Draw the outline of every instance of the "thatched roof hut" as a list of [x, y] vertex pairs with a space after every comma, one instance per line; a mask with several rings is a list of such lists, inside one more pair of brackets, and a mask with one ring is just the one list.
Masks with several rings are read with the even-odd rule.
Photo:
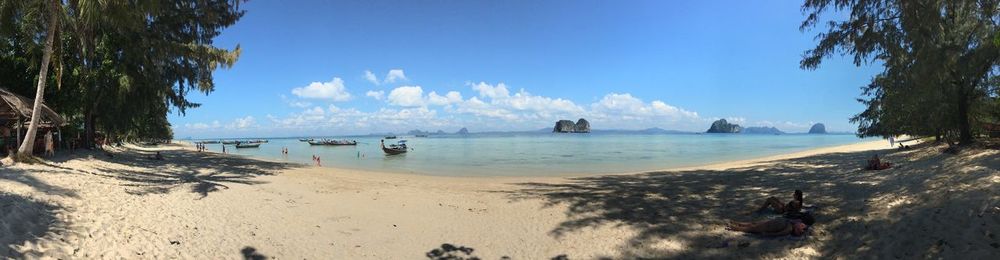
[[[26, 122], [32, 117], [33, 100], [13, 93], [4, 88], [0, 88], [0, 120], [8, 122], [16, 122]], [[41, 107], [42, 118], [40, 118], [43, 126], [58, 127], [66, 124], [66, 121], [58, 114], [43, 103]]]

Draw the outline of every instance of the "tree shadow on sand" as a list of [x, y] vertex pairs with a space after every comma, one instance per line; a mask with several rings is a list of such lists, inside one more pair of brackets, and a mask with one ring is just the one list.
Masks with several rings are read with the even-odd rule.
[[100, 176], [124, 181], [123, 186], [129, 187], [129, 193], [139, 195], [168, 193], [179, 188], [190, 188], [191, 192], [199, 194], [202, 199], [210, 193], [228, 188], [227, 184], [239, 184], [252, 185], [266, 183], [255, 178], [261, 176], [272, 175], [282, 170], [301, 167], [297, 164], [265, 161], [239, 156], [181, 150], [160, 151], [165, 160], [154, 160], [152, 152], [129, 149], [124, 149], [114, 153], [114, 157], [108, 157], [103, 155], [93, 156], [109, 163], [106, 164], [95, 164], [93, 169], [79, 169], [64, 167], [54, 164], [47, 165], [69, 171]]
[[240, 252], [242, 257], [246, 260], [265, 260], [269, 258], [265, 255], [261, 254], [256, 248], [249, 246], [247, 246], [240, 250]]
[[39, 192], [49, 195], [62, 196], [74, 198], [78, 198], [78, 194], [74, 190], [52, 185], [32, 175], [30, 170], [16, 168], [4, 167], [0, 169], [0, 180], [4, 180], [19, 183], [32, 188]]
[[40, 258], [44, 252], [35, 251], [36, 247], [20, 247], [26, 244], [32, 244], [50, 232], [65, 232], [64, 224], [54, 216], [59, 207], [46, 203], [33, 200], [19, 195], [0, 192], [0, 258], [22, 259], [27, 258]]
[[[514, 200], [540, 198], [546, 200], [546, 206], [567, 205], [566, 220], [550, 231], [550, 236], [559, 237], [585, 229], [608, 225], [633, 228], [638, 233], [622, 243], [616, 256], [606, 257], [627, 259], [652, 257], [701, 258], [755, 258], [788, 257], [791, 250], [807, 246], [815, 250], [812, 254], [799, 252], [791, 257], [825, 256], [846, 257], [877, 254], [870, 251], [873, 245], [897, 247], [893, 250], [878, 249], [887, 255], [880, 257], [948, 256], [958, 251], [927, 249], [949, 241], [938, 242], [933, 229], [919, 229], [923, 225], [935, 225], [917, 220], [921, 215], [941, 214], [940, 207], [957, 212], [968, 211], [957, 208], [948, 209], [948, 205], [983, 204], [985, 208], [997, 206], [997, 191], [1000, 185], [998, 170], [998, 156], [983, 156], [966, 161], [967, 157], [953, 157], [935, 152], [940, 147], [925, 147], [908, 151], [877, 151], [881, 156], [896, 163], [896, 168], [882, 171], [862, 171], [865, 161], [877, 152], [836, 153], [770, 162], [764, 165], [720, 171], [706, 170], [653, 172], [631, 175], [616, 175], [572, 178], [564, 183], [518, 183], [523, 188], [510, 194]], [[810, 234], [802, 239], [764, 239], [723, 230], [728, 220], [749, 221], [763, 218], [747, 214], [769, 196], [788, 199], [795, 188], [806, 192], [806, 203], [818, 206], [817, 221]], [[1000, 234], [1000, 211], [979, 217], [972, 216], [979, 233], [996, 234], [979, 241], [960, 241], [963, 248], [970, 246], [996, 250], [990, 245]], [[932, 178], [962, 178], [937, 181], [941, 183], [979, 183], [976, 187], [953, 191], [946, 198], [927, 192]], [[894, 244], [886, 232], [925, 233], [927, 238], [915, 244], [902, 246]], [[913, 200], [906, 206], [878, 214], [872, 207], [885, 207], [887, 197]], [[973, 170], [958, 177], [953, 173], [966, 170], [956, 168], [964, 163], [993, 166]], [[906, 161], [905, 154], [923, 152], [929, 154], [916, 161]], [[734, 239], [742, 241], [738, 247], [728, 245]], [[674, 246], [663, 246], [665, 241], [673, 241]], [[740, 250], [751, 245], [755, 250]]]

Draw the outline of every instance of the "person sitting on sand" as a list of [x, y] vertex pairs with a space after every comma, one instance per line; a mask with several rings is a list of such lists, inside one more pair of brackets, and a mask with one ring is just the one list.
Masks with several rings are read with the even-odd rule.
[[887, 169], [892, 167], [892, 164], [887, 162], [882, 162], [878, 156], [877, 154], [867, 161], [867, 166], [864, 168], [867, 170], [882, 170]]
[[780, 199], [775, 197], [771, 197], [767, 198], [761, 207], [752, 213], [759, 213], [764, 212], [770, 209], [775, 213], [780, 214], [799, 211], [799, 210], [803, 204], [803, 194], [801, 190], [795, 190], [793, 196], [793, 200], [788, 202], [787, 204], [783, 204]]
[[808, 226], [800, 219], [791, 219], [782, 217], [764, 221], [752, 222], [745, 222], [731, 221], [727, 226], [727, 230], [737, 231], [762, 235], [765, 236], [782, 236], [791, 234], [792, 235], [799, 236], [804, 235]]
[[164, 160], [164, 158], [160, 152], [158, 151], [153, 155], [147, 156], [147, 159], [154, 160]]

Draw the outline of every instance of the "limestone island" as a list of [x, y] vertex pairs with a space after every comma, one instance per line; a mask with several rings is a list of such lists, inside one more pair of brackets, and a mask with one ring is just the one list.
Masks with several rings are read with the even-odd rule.
[[553, 129], [553, 133], [590, 133], [591, 130], [589, 122], [585, 119], [581, 118], [575, 123], [570, 120], [562, 120], [558, 121]]

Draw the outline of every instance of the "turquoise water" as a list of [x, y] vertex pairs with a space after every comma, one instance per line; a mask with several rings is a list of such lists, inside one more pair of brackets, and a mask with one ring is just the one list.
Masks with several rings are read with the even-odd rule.
[[[328, 167], [434, 175], [459, 176], [547, 176], [616, 173], [652, 170], [755, 158], [806, 150], [814, 148], [855, 143], [863, 140], [851, 135], [814, 135], [800, 134], [778, 135], [704, 134], [665, 134], [655, 135], [633, 134], [570, 134], [521, 133], [517, 134], [477, 134], [461, 136], [399, 137], [407, 140], [412, 150], [406, 154], [385, 156], [379, 146], [380, 137], [341, 137], [358, 141], [358, 146], [313, 146], [295, 139], [273, 139], [257, 148], [234, 149], [230, 144], [226, 149], [232, 153], [267, 159], [311, 164], [313, 155], [319, 156], [323, 166]], [[211, 151], [221, 151], [221, 144], [207, 144]], [[281, 155], [281, 148], [288, 148], [289, 155]]]

